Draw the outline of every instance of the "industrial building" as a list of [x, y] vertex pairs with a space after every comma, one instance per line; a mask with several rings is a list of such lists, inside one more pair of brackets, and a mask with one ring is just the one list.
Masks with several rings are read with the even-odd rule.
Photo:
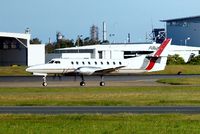
[[16, 33], [0, 32], [0, 66], [20, 65], [25, 65], [32, 66], [30, 65], [40, 64], [44, 63], [45, 59], [45, 45], [43, 44], [30, 44], [30, 40], [31, 36], [29, 33]]
[[191, 17], [187, 17], [172, 19], [165, 20], [161, 20], [162, 22], [166, 22], [166, 29], [167, 37], [173, 39], [172, 44], [180, 45], [185, 46], [191, 46], [200, 47], [200, 37], [199, 39], [200, 33], [200, 16], [193, 16]]

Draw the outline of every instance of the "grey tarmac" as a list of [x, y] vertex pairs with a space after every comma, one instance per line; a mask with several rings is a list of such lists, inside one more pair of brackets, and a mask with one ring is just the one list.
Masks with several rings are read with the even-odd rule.
[[141, 114], [200, 114], [200, 107], [194, 106], [137, 106], [111, 106], [66, 106], [8, 106], [4, 107], [0, 107], [0, 114], [117, 114], [122, 113]]

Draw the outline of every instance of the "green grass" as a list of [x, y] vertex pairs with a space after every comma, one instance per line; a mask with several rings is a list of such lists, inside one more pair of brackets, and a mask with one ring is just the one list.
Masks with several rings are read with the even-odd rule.
[[200, 78], [170, 78], [168, 79], [163, 79], [157, 80], [157, 82], [166, 84], [177, 85], [199, 85], [200, 83]]
[[0, 76], [23, 76], [32, 75], [24, 70], [28, 67], [24, 66], [1, 66], [0, 69]]
[[165, 70], [157, 72], [147, 73], [150, 74], [178, 74], [176, 73], [181, 72], [181, 74], [200, 74], [200, 66], [198, 65], [167, 65], [165, 69]]
[[106, 115], [97, 114], [95, 115], [8, 115], [0, 114], [0, 134], [34, 134], [38, 133], [43, 134], [99, 134], [200, 134], [200, 115], [184, 115], [180, 114], [158, 115], [146, 115], [148, 114], [140, 115], [128, 114]]
[[86, 105], [93, 106], [158, 106], [163, 105], [165, 106], [170, 105], [174, 106], [181, 105], [192, 105], [196, 106], [200, 105], [200, 87], [191, 86], [187, 87], [179, 86], [166, 86], [162, 87], [102, 87], [92, 87], [76, 88], [78, 87], [70, 88], [0, 88], [0, 105], [3, 106], [62, 106], [88, 106]]

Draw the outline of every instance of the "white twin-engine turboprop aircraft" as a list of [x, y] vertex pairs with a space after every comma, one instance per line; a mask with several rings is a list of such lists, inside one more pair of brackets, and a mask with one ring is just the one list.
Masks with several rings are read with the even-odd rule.
[[125, 59], [72, 59], [58, 58], [52, 59], [52, 60], [45, 64], [40, 65], [32, 66], [26, 69], [26, 71], [34, 73], [32, 74], [34, 75], [38, 75], [43, 76], [43, 81], [42, 85], [47, 87], [47, 83], [46, 78], [48, 74], [62, 74], [73, 73], [77, 74], [81, 76], [82, 80], [80, 83], [80, 86], [85, 86], [86, 84], [84, 79], [84, 75], [91, 75], [96, 74], [101, 76], [101, 79], [100, 86], [105, 86], [105, 83], [103, 79], [103, 75], [110, 73], [121, 74], [141, 73], [146, 72], [150, 72], [164, 70], [164, 69], [166, 65], [169, 48], [169, 47], [171, 43], [171, 39], [165, 39], [165, 41], [159, 46], [158, 50], [153, 53], [155, 54], [147, 55], [139, 55], [136, 57]]

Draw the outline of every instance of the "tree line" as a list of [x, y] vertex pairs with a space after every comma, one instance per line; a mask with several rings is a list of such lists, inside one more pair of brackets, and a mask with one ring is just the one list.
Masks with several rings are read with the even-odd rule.
[[167, 63], [167, 65], [200, 65], [200, 55], [196, 56], [194, 56], [187, 62], [183, 61], [185, 60], [177, 54], [173, 55], [168, 56]]
[[[76, 38], [78, 39], [74, 41], [73, 39], [69, 40], [71, 39], [61, 39], [51, 43], [47, 43], [45, 46], [45, 49], [46, 53], [53, 53], [55, 49], [64, 48], [66, 48], [78, 46], [85, 46], [99, 44], [105, 43], [109, 43], [108, 41], [102, 42], [98, 40], [93, 40], [88, 37], [83, 39], [81, 38]], [[39, 38], [34, 38], [30, 40], [30, 44], [41, 44], [42, 42], [43, 41], [39, 40]]]

